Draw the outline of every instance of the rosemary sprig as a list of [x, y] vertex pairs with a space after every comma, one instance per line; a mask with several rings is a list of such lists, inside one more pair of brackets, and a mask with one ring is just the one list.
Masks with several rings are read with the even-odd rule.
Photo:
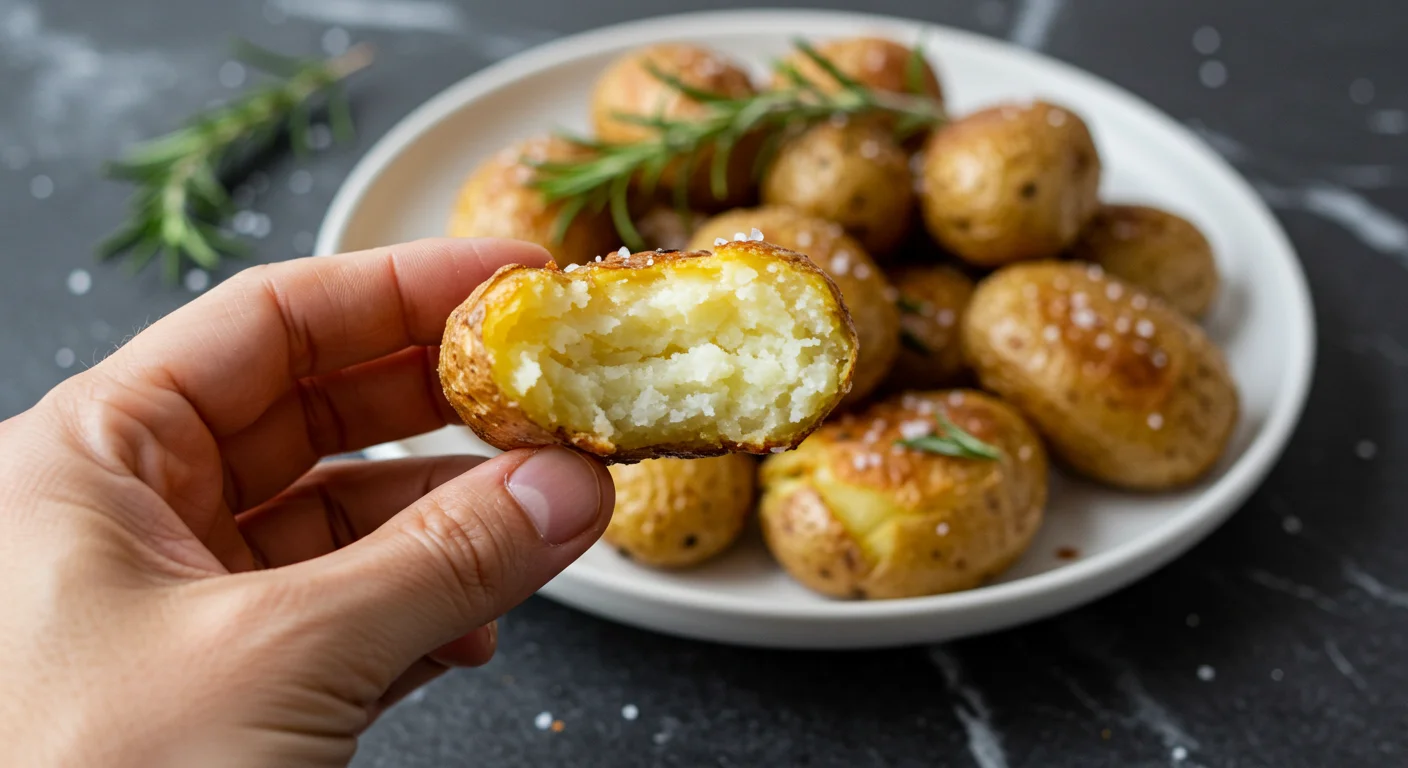
[[287, 57], [241, 42], [237, 53], [248, 63], [283, 79], [279, 82], [250, 91], [230, 103], [195, 116], [186, 127], [134, 147], [124, 158], [106, 166], [107, 175], [135, 183], [131, 219], [98, 247], [104, 260], [128, 252], [133, 273], [142, 270], [156, 255], [162, 255], [167, 281], [177, 280], [185, 259], [208, 270], [217, 267], [222, 257], [243, 255], [248, 247], [219, 229], [234, 208], [225, 177], [270, 147], [286, 132], [296, 152], [306, 151], [313, 108], [325, 102], [335, 137], [351, 136], [351, 117], [341, 83], [351, 74], [369, 65], [373, 56], [369, 46], [359, 45], [334, 58], [322, 61]]
[[901, 328], [900, 333], [900, 337], [902, 345], [911, 351], [922, 356], [929, 356], [932, 352], [928, 345], [914, 333], [906, 328]]
[[943, 412], [936, 412], [935, 417], [941, 432], [937, 435], [931, 435], [896, 441], [897, 445], [914, 450], [952, 457], [987, 460], [1000, 460], [1002, 455], [999, 449], [977, 438], [955, 424]]
[[896, 299], [896, 304], [899, 310], [905, 314], [921, 314], [923, 310], [923, 303], [902, 295]]
[[580, 161], [536, 162], [524, 159], [537, 170], [534, 184], [550, 202], [565, 201], [556, 225], [559, 239], [580, 211], [609, 209], [625, 244], [635, 251], [645, 246], [629, 215], [628, 196], [633, 178], [646, 190], [653, 191], [666, 167], [678, 162], [674, 191], [676, 205], [684, 210], [690, 173], [705, 156], [710, 156], [711, 193], [721, 200], [726, 194], [730, 152], [746, 137], [761, 135], [764, 146], [753, 171], [760, 173], [785, 130], [837, 117], [877, 113], [896, 115], [896, 130], [900, 138], [942, 123], [947, 117], [934, 99], [919, 93], [899, 94], [875, 91], [850, 78], [804, 40], [796, 40], [795, 47], [843, 87], [829, 94], [788, 64], [778, 68], [793, 86], [740, 98], [727, 97], [694, 88], [671, 75], [652, 68], [650, 74], [673, 89], [700, 102], [706, 109], [702, 117], [685, 121], [656, 116], [618, 115], [618, 119], [653, 129], [656, 135], [638, 142], [606, 144], [586, 139], [572, 139], [597, 151], [594, 156]]

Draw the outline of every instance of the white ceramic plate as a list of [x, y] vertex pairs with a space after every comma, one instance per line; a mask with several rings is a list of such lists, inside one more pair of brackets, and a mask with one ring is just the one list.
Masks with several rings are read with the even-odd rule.
[[[629, 49], [668, 39], [714, 46], [764, 73], [768, 61], [787, 52], [794, 37], [822, 38], [872, 33], [910, 43], [924, 30], [927, 52], [938, 67], [955, 115], [1000, 100], [1042, 96], [1071, 106], [1090, 123], [1105, 162], [1105, 199], [1151, 202], [1182, 213], [1198, 223], [1214, 245], [1226, 285], [1206, 325], [1226, 351], [1243, 399], [1243, 416], [1225, 458], [1205, 482], [1185, 492], [1153, 496], [1127, 495], [1055, 477], [1047, 521], [1029, 551], [998, 583], [963, 593], [893, 601], [845, 602], [820, 598], [792, 582], [773, 564], [756, 536], [699, 570], [673, 575], [642, 569], [600, 544], [542, 590], [550, 598], [610, 619], [673, 634], [731, 643], [794, 648], [858, 648], [918, 643], [986, 632], [1045, 617], [1102, 596], [1160, 567], [1212, 531], [1251, 493], [1279, 455], [1302, 409], [1312, 370], [1314, 331], [1309, 296], [1292, 247], [1273, 217], [1244, 181], [1190, 132], [1140, 99], [1071, 66], [986, 38], [918, 22], [877, 16], [811, 11], [732, 11], [665, 17], [611, 27], [557, 41], [502, 62], [456, 84], [408, 116], [371, 150], [338, 192], [319, 236], [318, 253], [329, 254], [440, 235], [458, 184], [480, 160], [518, 138], [560, 127], [585, 131], [589, 89], [610, 59]], [[377, 457], [493, 452], [462, 428], [451, 428], [373, 450]], [[1063, 547], [1079, 553], [1073, 561], [1057, 557]]]

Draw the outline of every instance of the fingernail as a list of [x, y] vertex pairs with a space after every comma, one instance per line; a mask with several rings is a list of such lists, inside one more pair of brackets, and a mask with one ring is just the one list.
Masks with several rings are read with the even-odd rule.
[[551, 545], [565, 543], [592, 527], [598, 518], [601, 496], [597, 472], [584, 456], [564, 448], [548, 447], [535, 453], [509, 476], [505, 486], [530, 520], [544, 542]]

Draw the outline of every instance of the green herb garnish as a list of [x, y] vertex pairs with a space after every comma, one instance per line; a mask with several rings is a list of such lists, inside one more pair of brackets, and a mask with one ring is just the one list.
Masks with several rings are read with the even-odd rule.
[[940, 435], [931, 435], [897, 441], [897, 444], [910, 449], [947, 456], [963, 458], [987, 460], [1000, 460], [1002, 455], [999, 449], [977, 438], [956, 425], [944, 414], [940, 412], [934, 415], [940, 429]]

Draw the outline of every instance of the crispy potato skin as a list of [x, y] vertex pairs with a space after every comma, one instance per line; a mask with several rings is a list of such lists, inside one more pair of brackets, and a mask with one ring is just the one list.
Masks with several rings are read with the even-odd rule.
[[[909, 93], [907, 72], [911, 55], [910, 48], [888, 39], [863, 36], [831, 40], [815, 44], [815, 49], [846, 75], [873, 90], [891, 93]], [[795, 51], [782, 59], [825, 92], [832, 93], [841, 90], [842, 85], [801, 52]], [[923, 93], [943, 103], [943, 94], [941, 84], [930, 62], [925, 59], [920, 73]], [[788, 88], [792, 83], [779, 73], [773, 76], [772, 88]]]
[[1216, 295], [1220, 281], [1211, 245], [1195, 225], [1180, 216], [1152, 207], [1128, 205], [1103, 205], [1069, 253], [1072, 257], [1100, 265], [1109, 274], [1160, 297], [1187, 316], [1195, 319], [1203, 317]]
[[[598, 139], [608, 143], [631, 143], [653, 138], [656, 134], [655, 129], [621, 120], [618, 116], [661, 117], [681, 121], [698, 120], [708, 113], [704, 104], [677, 91], [655, 77], [650, 70], [652, 66], [662, 73], [676, 77], [689, 86], [723, 96], [742, 98], [756, 93], [746, 71], [720, 54], [699, 46], [672, 43], [655, 45], [628, 53], [611, 64], [597, 82], [591, 97], [591, 117]], [[746, 203], [753, 194], [752, 168], [760, 143], [751, 137], [739, 143], [730, 154], [727, 178], [727, 194], [722, 198], [715, 197], [710, 184], [711, 151], [703, 153], [688, 178], [690, 202], [703, 210], [718, 210]], [[661, 175], [658, 189], [666, 194], [676, 186], [680, 171], [679, 164], [671, 164]]]
[[784, 142], [762, 179], [761, 198], [764, 205], [784, 205], [842, 225], [872, 256], [883, 257], [895, 249], [908, 233], [915, 201], [907, 153], [894, 139], [891, 131], [872, 122], [852, 122], [841, 125], [823, 122]]
[[737, 454], [693, 460], [668, 458], [609, 467], [616, 489], [616, 507], [603, 539], [628, 558], [656, 568], [687, 568], [703, 563], [724, 551], [737, 540], [752, 509], [756, 485], [757, 461], [750, 456]]
[[608, 215], [581, 211], [567, 229], [560, 243], [552, 237], [561, 207], [560, 203], [548, 203], [541, 192], [530, 186], [534, 176], [533, 170], [522, 162], [525, 157], [544, 160], [565, 161], [590, 157], [590, 150], [557, 137], [541, 137], [518, 143], [491, 157], [472, 172], [460, 190], [446, 232], [453, 237], [498, 237], [526, 241], [545, 247], [559, 264], [584, 263], [617, 247], [619, 240]]
[[954, 386], [962, 382], [969, 372], [963, 353], [960, 335], [961, 322], [974, 290], [974, 283], [967, 275], [950, 265], [909, 265], [889, 271], [890, 279], [900, 293], [901, 350], [885, 384], [887, 390], [926, 389]]
[[1073, 111], [1038, 101], [1030, 106], [1007, 105], [983, 110], [956, 121], [933, 134], [925, 148], [920, 197], [925, 224], [938, 242], [968, 263], [991, 268], [1023, 260], [1053, 258], [1071, 245], [1097, 209], [1101, 164], [1094, 141], [1084, 122]]
[[[598, 457], [609, 464], [628, 464], [657, 457], [698, 458], [735, 453], [763, 454], [793, 448], [819, 426], [848, 390], [856, 364], [855, 350], [841, 374], [841, 384], [833, 401], [798, 431], [773, 441], [756, 444], [690, 442], [664, 443], [625, 451], [595, 433], [579, 432], [558, 426], [550, 430], [533, 422], [518, 405], [507, 398], [492, 376], [492, 354], [483, 342], [483, 326], [487, 312], [500, 311], [507, 291], [506, 280], [516, 272], [537, 269], [556, 273], [562, 271], [551, 262], [540, 268], [517, 265], [504, 266], [477, 288], [448, 318], [440, 352], [439, 375], [446, 398], [465, 424], [490, 446], [503, 450], [549, 445], [566, 445]], [[836, 319], [854, 336], [854, 328], [835, 283], [807, 257], [764, 242], [733, 242], [716, 253], [741, 252], [778, 259], [790, 268], [812, 273], [822, 281], [836, 301]], [[708, 252], [668, 252], [648, 251], [624, 257], [614, 254], [567, 275], [568, 279], [582, 279], [595, 270], [659, 270], [672, 262], [713, 256]]]
[[1199, 327], [1171, 307], [1104, 273], [1099, 267], [1071, 262], [1040, 262], [1003, 268], [979, 284], [962, 325], [963, 347], [983, 386], [1007, 399], [1029, 417], [1046, 438], [1055, 456], [1078, 472], [1115, 487], [1149, 491], [1182, 487], [1203, 476], [1222, 454], [1238, 420], [1239, 398], [1222, 354]]
[[[1025, 551], [1042, 521], [1047, 491], [1047, 460], [1039, 438], [1015, 410], [995, 398], [972, 390], [909, 393], [877, 403], [859, 414], [848, 415], [821, 428], [796, 451], [764, 460], [760, 519], [767, 545], [783, 567], [802, 584], [829, 597], [878, 599], [920, 596], [975, 588], [1003, 571]], [[901, 425], [932, 423], [935, 411], [944, 412], [955, 423], [1003, 452], [1001, 461], [949, 457], [893, 446], [902, 436]], [[881, 521], [868, 532], [857, 532], [845, 522], [858, 517]], [[845, 503], [867, 507], [860, 509], [840, 508]]]
[[856, 329], [860, 350], [851, 391], [842, 402], [842, 407], [851, 407], [871, 394], [885, 378], [899, 352], [899, 314], [892, 295], [892, 288], [880, 269], [857, 241], [845, 234], [840, 226], [783, 206], [765, 206], [760, 208], [729, 211], [701, 224], [690, 243], [691, 250], [710, 250], [718, 238], [731, 239], [734, 234], [758, 228], [768, 241], [788, 250], [805, 254], [829, 275], [840, 290]]

